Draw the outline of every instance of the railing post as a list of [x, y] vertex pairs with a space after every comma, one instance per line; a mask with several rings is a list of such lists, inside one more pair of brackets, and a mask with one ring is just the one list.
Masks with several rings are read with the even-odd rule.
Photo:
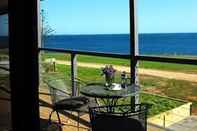
[[[137, 69], [138, 67], [138, 61], [137, 57], [139, 53], [138, 42], [138, 38], [137, 25], [136, 6], [137, 8], [136, 3], [137, 3], [136, 0], [130, 0], [130, 5], [129, 3], [130, 7], [130, 72], [131, 78], [130, 82], [131, 84], [135, 84], [137, 85], [139, 84], [138, 79]], [[136, 94], [135, 96], [131, 98], [131, 103], [132, 105], [140, 103], [139, 102], [139, 94]]]
[[72, 96], [76, 96], [77, 92], [77, 85], [75, 79], [76, 77], [77, 79], [77, 55], [73, 53], [71, 53], [71, 75], [72, 89]]
[[190, 104], [190, 117], [192, 114], [192, 106], [194, 105]]
[[163, 125], [164, 129], [166, 127], [165, 120], [166, 122], [165, 114], [163, 117]]

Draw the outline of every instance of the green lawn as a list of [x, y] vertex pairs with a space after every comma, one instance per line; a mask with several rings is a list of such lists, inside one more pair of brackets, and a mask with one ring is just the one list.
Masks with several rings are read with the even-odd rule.
[[[154, 69], [170, 71], [180, 72], [191, 73], [197, 73], [197, 66], [195, 65], [177, 64], [166, 63], [156, 62], [144, 61], [140, 61], [139, 64], [139, 68]], [[78, 59], [79, 62], [95, 63], [102, 64], [110, 64], [114, 65], [129, 66], [130, 64], [129, 60], [124, 59], [110, 58], [95, 56], [78, 55], [77, 59]], [[63, 60], [70, 61], [70, 56], [69, 54], [45, 52], [44, 54], [43, 52], [43, 59], [50, 58], [55, 58], [59, 60]]]
[[[140, 84], [143, 92], [144, 91], [149, 92], [165, 96], [186, 100], [193, 102], [194, 107], [197, 108], [197, 83], [193, 82], [186, 81], [180, 80], [169, 79], [157, 77], [142, 75], [140, 75]], [[163, 70], [170, 71], [178, 72], [191, 73], [197, 73], [197, 66], [195, 65], [174, 64], [157, 62], [141, 61], [140, 60], [139, 66], [140, 68], [153, 69]], [[86, 62], [103, 64], [122, 65], [129, 66], [129, 60], [121, 59], [109, 58], [101, 57], [89, 56], [79, 55], [78, 57], [78, 61], [81, 62]], [[99, 69], [95, 69], [78, 67], [78, 77], [84, 80], [91, 82], [104, 82], [104, 78], [100, 76], [101, 73]], [[55, 55], [52, 53], [45, 53], [44, 56], [46, 58], [51, 58], [55, 56], [56, 59], [65, 60], [70, 60], [70, 59], [69, 55], [66, 55], [55, 53]], [[58, 69], [64, 72], [67, 70], [67, 74], [71, 75], [70, 74], [70, 66], [68, 66], [58, 65]], [[117, 73], [116, 82], [120, 81], [120, 75], [121, 74]]]
[[150, 91], [148, 90], [159, 92], [160, 90], [160, 94], [164, 94], [170, 97], [173, 97], [181, 99], [192, 100], [192, 98], [197, 97], [197, 83], [193, 82], [185, 81], [181, 80], [169, 79], [157, 77], [150, 76], [144, 75], [140, 75], [140, 84], [142, 85], [142, 89], [146, 91]]
[[[197, 85], [197, 83], [189, 84], [192, 82], [181, 81], [177, 81], [159, 78], [155, 77], [147, 76], [140, 76], [141, 91], [150, 91], [146, 89], [151, 89], [156, 88], [160, 90], [161, 90], [161, 94], [164, 93], [163, 95], [181, 99], [186, 98], [184, 92], [188, 90], [185, 89], [191, 89], [195, 90], [195, 85]], [[149, 94], [141, 93], [140, 98], [141, 102], [144, 102], [149, 103], [153, 105], [149, 113], [150, 116], [166, 111], [181, 105], [183, 102], [175, 100], [174, 100], [164, 97], [157, 96]], [[83, 80], [84, 80], [89, 83], [94, 82], [104, 82], [104, 78], [99, 74], [101, 73], [99, 69], [86, 68], [82, 67], [78, 67], [78, 77]], [[66, 77], [66, 78], [70, 79], [70, 66], [61, 65], [57, 65], [57, 68], [58, 72], [64, 73]], [[120, 78], [116, 77], [116, 81], [119, 81], [119, 79]], [[128, 101], [129, 100], [124, 101], [126, 104]], [[183, 90], [180, 90], [180, 88], [183, 88]], [[175, 92], [176, 89], [179, 92]], [[197, 92], [190, 92], [193, 93], [197, 93]], [[173, 90], [173, 91], [170, 90], [174, 89]], [[173, 84], [175, 85], [170, 85]], [[192, 94], [195, 95], [197, 94]]]
[[142, 61], [140, 61], [140, 66], [139, 66], [140, 68], [155, 69], [167, 71], [183, 72], [186, 73], [192, 73], [196, 74], [197, 72], [197, 65], [194, 65], [180, 64], [164, 63], [158, 62]]
[[165, 97], [161, 97], [156, 95], [153, 95], [145, 93], [141, 93], [140, 96], [140, 101], [143, 103], [148, 103], [152, 105], [149, 111], [148, 115], [152, 116], [160, 113], [163, 112], [167, 111], [182, 105], [184, 104], [184, 102], [171, 99]]
[[[124, 59], [112, 58], [105, 57], [93, 56], [82, 55], [78, 55], [77, 58], [78, 61], [81, 62], [94, 63], [103, 64], [103, 63], [107, 64], [120, 65], [129, 66], [129, 60]], [[70, 56], [69, 54], [57, 53], [53, 53], [45, 52], [42, 57], [44, 58], [42, 59], [51, 58], [55, 58], [59, 60], [63, 60], [70, 61]]]
[[[182, 105], [186, 103], [186, 102], [181, 101], [179, 100], [175, 100], [170, 98], [157, 95], [155, 95], [147, 93], [140, 93], [140, 102], [143, 103], [149, 103], [147, 104], [151, 105], [149, 109], [148, 115], [149, 117], [155, 115], [159, 114], [159, 113], [167, 111]], [[130, 102], [130, 98], [125, 98], [127, 99], [121, 99], [119, 102], [119, 104], [129, 104]]]
[[168, 79], [157, 77], [149, 76], [145, 75], [141, 75], [140, 78], [140, 83], [143, 91], [145, 91], [155, 93], [162, 95], [179, 99], [181, 99], [193, 102], [195, 108], [197, 108], [197, 83], [193, 82], [185, 81], [182, 80]]
[[[140, 78], [140, 83], [142, 90], [150, 92], [157, 93], [161, 95], [165, 95], [171, 97], [193, 101], [197, 96], [197, 83], [188, 81], [179, 80], [162, 78], [153, 76], [141, 75], [140, 74], [139, 80]], [[104, 82], [104, 77], [100, 76], [101, 72], [99, 69], [87, 68], [82, 67], [78, 67], [78, 77], [82, 79], [83, 80], [90, 82]], [[70, 76], [70, 66], [60, 65], [57, 66], [59, 72], [66, 72], [64, 73]], [[121, 73], [117, 72], [116, 79], [115, 79], [118, 83], [120, 80], [120, 74]]]

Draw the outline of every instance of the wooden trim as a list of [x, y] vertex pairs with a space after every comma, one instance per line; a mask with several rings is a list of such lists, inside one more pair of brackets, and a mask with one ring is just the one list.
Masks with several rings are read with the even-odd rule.
[[85, 55], [97, 56], [106, 57], [118, 58], [125, 59], [130, 59], [130, 55], [126, 54], [109, 54], [111, 53], [107, 54], [109, 53], [97, 52], [83, 51], [68, 50], [61, 49], [43, 48], [39, 48], [39, 51], [49, 51], [53, 52], [66, 53], [72, 54]]
[[[164, 62], [173, 63], [182, 64], [186, 64], [197, 65], [197, 59], [181, 58], [162, 57], [154, 56], [148, 56], [138, 55], [134, 57], [139, 61], [140, 60], [147, 61]], [[130, 59], [130, 55], [122, 54], [109, 54], [96, 52], [74, 51], [70, 50], [56, 49], [43, 48], [39, 48], [39, 51], [47, 51], [63, 53], [75, 54], [84, 55], [98, 56], [105, 57], [119, 58], [124, 59]]]

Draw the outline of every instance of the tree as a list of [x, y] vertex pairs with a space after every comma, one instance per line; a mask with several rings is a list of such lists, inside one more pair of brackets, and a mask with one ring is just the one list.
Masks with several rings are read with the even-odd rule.
[[[50, 25], [49, 25], [47, 20], [47, 16], [44, 10], [45, 9], [41, 9], [40, 15], [41, 17], [41, 47], [43, 47], [46, 39], [48, 36], [52, 35], [52, 34], [55, 30], [52, 29]], [[41, 0], [39, 1], [43, 1], [45, 0]]]
[[[52, 35], [52, 34], [54, 31], [48, 23], [47, 18], [47, 16], [44, 9], [42, 9], [40, 10], [40, 14], [41, 22], [40, 20], [41, 24], [41, 31], [40, 29], [41, 33], [40, 31], [41, 35], [41, 47], [44, 47], [44, 43], [45, 43], [47, 37], [51, 35]], [[45, 57], [42, 57], [42, 56], [44, 52], [43, 50], [42, 52], [40, 52], [39, 58], [40, 77], [39, 76], [40, 80], [40, 84], [43, 84], [42, 77], [43, 79], [43, 74], [48, 68], [48, 66], [51, 66], [47, 64], [49, 63], [44, 63], [43, 58]], [[40, 0], [41, 2], [46, 0]]]

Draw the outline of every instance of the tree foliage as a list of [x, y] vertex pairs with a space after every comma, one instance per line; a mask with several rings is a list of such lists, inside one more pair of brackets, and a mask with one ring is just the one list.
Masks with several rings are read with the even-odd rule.
[[[53, 30], [51, 26], [49, 24], [47, 20], [47, 18], [46, 11], [43, 9], [42, 8], [40, 12], [41, 20], [41, 42], [42, 46], [41, 44], [42, 48], [44, 44], [47, 37], [51, 35], [52, 35], [55, 30]], [[39, 0], [42, 1], [46, 1], [44, 0]]]

